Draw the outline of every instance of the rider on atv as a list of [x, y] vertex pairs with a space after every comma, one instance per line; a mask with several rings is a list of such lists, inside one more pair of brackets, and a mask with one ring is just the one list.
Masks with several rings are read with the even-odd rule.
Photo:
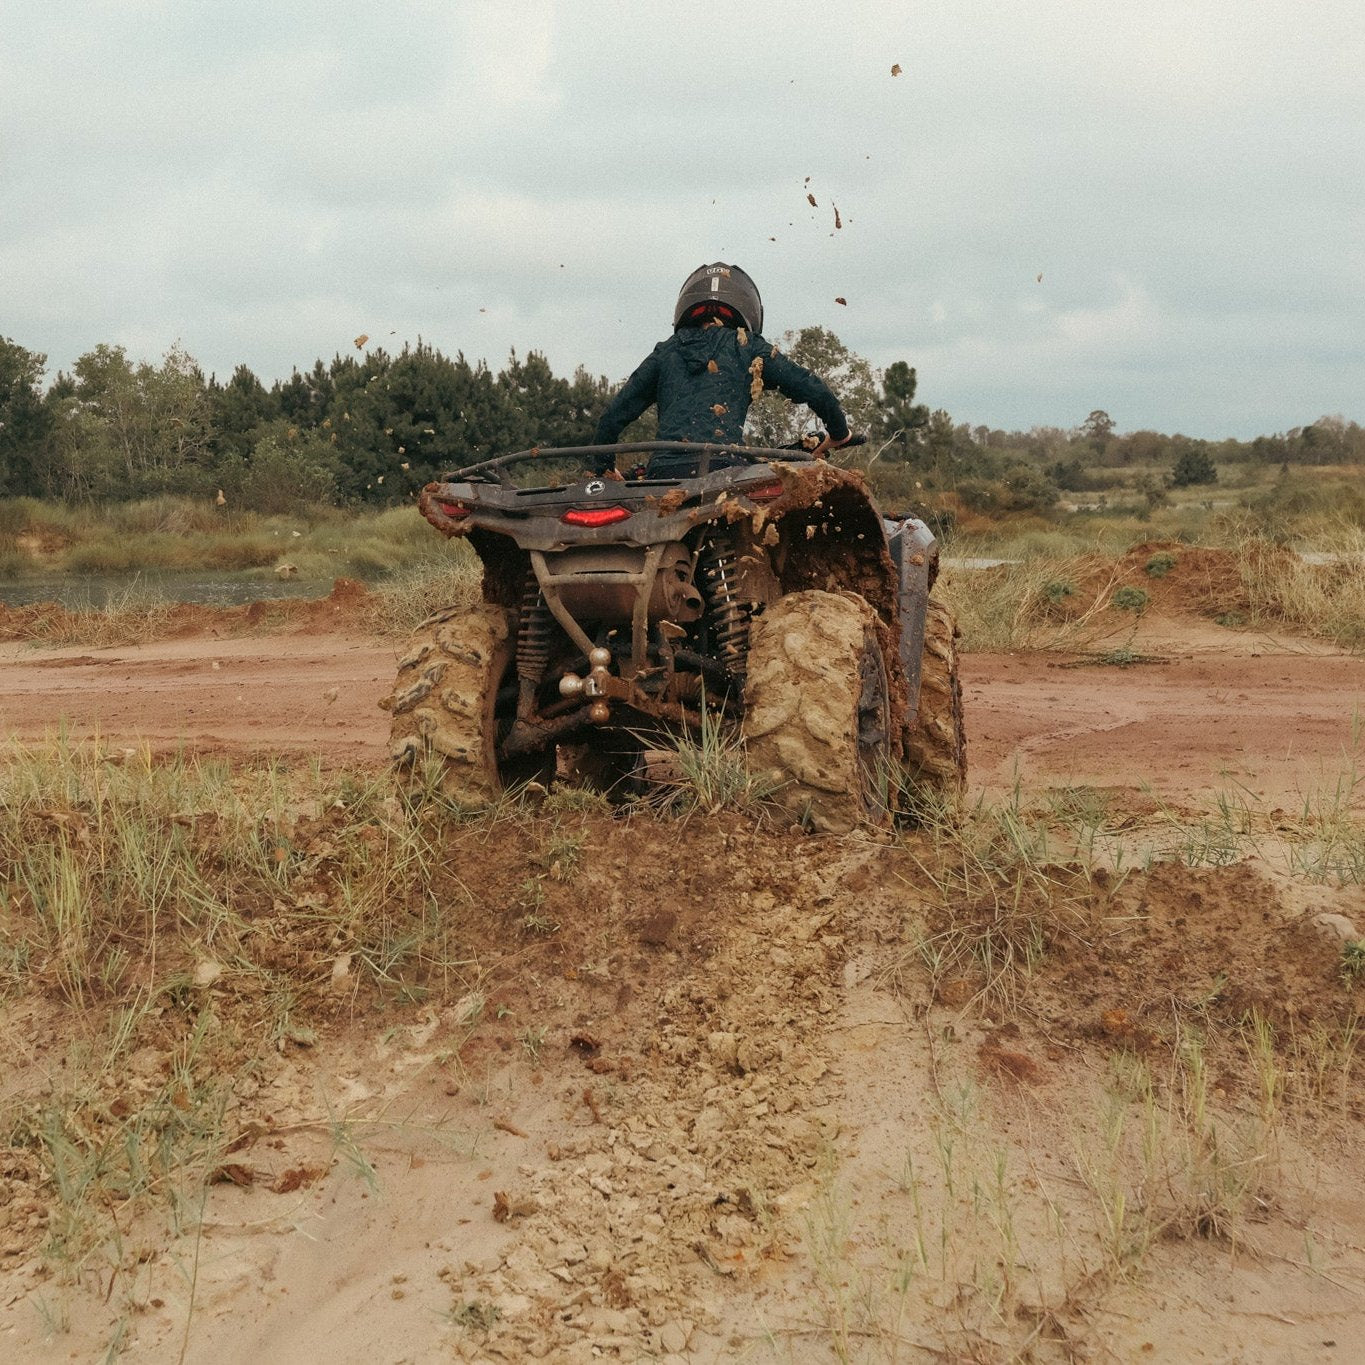
[[[695, 269], [684, 284], [675, 306], [673, 335], [656, 346], [607, 407], [598, 424], [595, 441], [599, 445], [616, 444], [623, 430], [652, 404], [658, 404], [660, 440], [740, 444], [749, 406], [766, 388], [778, 390], [794, 402], [808, 404], [830, 434], [829, 444], [836, 448], [849, 441], [849, 425], [835, 395], [819, 377], [790, 360], [762, 337], [763, 308], [758, 289], [741, 268], [718, 262]], [[649, 478], [686, 478], [697, 474], [697, 459], [673, 452], [661, 452], [650, 458], [647, 473]], [[745, 462], [739, 455], [711, 459], [711, 469]]]
[[[657, 347], [608, 407], [591, 447], [532, 447], [463, 466], [424, 487], [419, 510], [444, 535], [467, 540], [484, 566], [478, 602], [453, 604], [421, 624], [400, 663], [394, 692], [381, 703], [392, 712], [391, 753], [409, 795], [483, 804], [521, 782], [553, 782], [563, 765], [608, 791], [649, 783], [647, 753], [716, 719], [743, 739], [749, 762], [771, 782], [780, 805], [801, 824], [836, 832], [888, 818], [901, 767], [915, 790], [955, 800], [965, 771], [961, 704], [951, 612], [932, 597], [939, 549], [928, 527], [912, 518], [884, 519], [861, 472], [821, 461], [823, 450], [739, 445], [749, 404], [768, 386], [812, 407], [838, 445], [850, 444], [848, 422], [828, 386], [761, 339], [761, 300], [745, 273], [718, 263], [694, 272], [677, 303], [675, 335]], [[660, 409], [660, 440], [619, 443], [621, 431], [653, 402]], [[649, 458], [643, 478], [603, 478], [620, 456]]]

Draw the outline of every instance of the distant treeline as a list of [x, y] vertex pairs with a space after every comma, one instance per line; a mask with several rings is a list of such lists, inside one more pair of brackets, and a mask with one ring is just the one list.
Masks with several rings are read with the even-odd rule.
[[[571, 377], [557, 376], [541, 353], [512, 354], [499, 372], [420, 342], [392, 355], [377, 347], [334, 357], [267, 386], [244, 364], [222, 382], [176, 347], [157, 365], [131, 361], [122, 347], [98, 345], [44, 388], [46, 357], [0, 338], [0, 497], [30, 496], [83, 502], [132, 500], [168, 493], [223, 498], [231, 505], [266, 512], [289, 510], [303, 503], [390, 503], [405, 500], [443, 471], [503, 452], [534, 446], [587, 444], [616, 383], [578, 368]], [[905, 476], [914, 471], [923, 490], [952, 487], [968, 502], [997, 511], [1051, 507], [1061, 490], [1103, 486], [1103, 467], [1162, 467], [1166, 484], [1212, 482], [1219, 462], [1335, 464], [1365, 462], [1365, 429], [1337, 417], [1250, 441], [1211, 442], [1147, 431], [1119, 435], [1109, 414], [1096, 409], [1077, 427], [1012, 432], [954, 422], [949, 413], [916, 402], [916, 370], [899, 360], [880, 372], [821, 327], [785, 336], [783, 349], [824, 377], [839, 394], [855, 428], [870, 434], [864, 459]], [[792, 439], [804, 414], [767, 395], [750, 412], [751, 439], [764, 445]], [[653, 431], [648, 414], [628, 435], [645, 438]]]

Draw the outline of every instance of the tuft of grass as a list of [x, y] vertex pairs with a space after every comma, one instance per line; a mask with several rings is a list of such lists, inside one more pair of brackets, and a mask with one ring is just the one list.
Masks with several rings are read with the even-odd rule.
[[[1119, 575], [1119, 562], [1096, 553], [1059, 558], [1050, 555], [1000, 564], [995, 568], [945, 575], [938, 589], [954, 610], [963, 636], [963, 649], [968, 651], [1025, 648], [1062, 648], [1083, 637], [1098, 623], [1097, 617]], [[1085, 603], [1079, 584], [1094, 584], [1094, 596]]]
[[754, 772], [749, 766], [742, 736], [719, 712], [704, 707], [697, 731], [674, 734], [670, 741], [670, 765], [676, 769], [676, 774], [662, 783], [661, 805], [713, 814], [726, 808], [757, 815], [762, 813], [778, 787], [770, 778]]
[[1115, 608], [1132, 611], [1137, 615], [1141, 615], [1149, 604], [1150, 596], [1145, 590], [1129, 585], [1125, 585], [1115, 589], [1110, 602]]
[[471, 548], [462, 540], [442, 547], [438, 540], [436, 551], [398, 570], [379, 583], [368, 606], [365, 619], [367, 626], [378, 634], [406, 636], [435, 612], [451, 607], [474, 607], [479, 600], [482, 578], [481, 565]]
[[165, 636], [174, 613], [174, 606], [157, 592], [135, 581], [114, 594], [101, 607], [75, 612], [57, 607], [30, 620], [27, 632], [28, 638], [54, 646], [81, 645], [102, 648], [145, 643]]
[[1365, 529], [1344, 526], [1320, 540], [1331, 562], [1311, 563], [1287, 551], [1283, 546], [1258, 535], [1245, 535], [1235, 546], [1237, 569], [1249, 600], [1252, 624], [1262, 626], [1285, 627], [1334, 641], [1347, 648], [1357, 649], [1365, 646]]
[[1341, 953], [1341, 972], [1344, 979], [1352, 983], [1365, 974], [1365, 941], [1357, 939], [1344, 942]]
[[956, 1003], [1010, 1016], [1026, 1007], [1029, 980], [1051, 950], [1067, 940], [1083, 942], [1099, 931], [1096, 889], [1087, 870], [1063, 866], [1051, 849], [1047, 827], [1024, 812], [1016, 789], [1012, 799], [999, 805], [980, 804], [960, 817], [954, 812], [940, 823], [921, 822], [920, 834], [931, 841], [932, 855], [925, 857], [907, 845], [919, 875], [905, 881], [928, 899], [930, 928], [920, 933], [914, 948], [893, 969], [893, 976], [907, 971], [914, 960], [928, 969], [936, 998], [948, 983], [969, 983], [969, 994]]

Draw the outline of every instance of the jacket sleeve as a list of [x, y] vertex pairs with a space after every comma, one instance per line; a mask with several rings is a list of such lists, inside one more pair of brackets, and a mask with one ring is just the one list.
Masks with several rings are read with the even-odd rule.
[[808, 405], [824, 425], [831, 437], [837, 442], [849, 436], [849, 425], [838, 400], [828, 386], [815, 374], [792, 361], [772, 347], [766, 354], [762, 354], [763, 364], [762, 378], [765, 388], [775, 388], [792, 401]]
[[617, 441], [622, 431], [656, 401], [660, 367], [657, 347], [631, 375], [604, 411], [598, 423], [595, 444], [611, 444]]

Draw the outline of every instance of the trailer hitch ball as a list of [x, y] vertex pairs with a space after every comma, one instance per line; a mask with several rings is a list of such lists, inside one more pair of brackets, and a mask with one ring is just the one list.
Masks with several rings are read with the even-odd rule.
[[[569, 698], [582, 696], [600, 699], [610, 678], [609, 666], [612, 656], [610, 650], [603, 647], [596, 647], [589, 652], [588, 659], [591, 669], [587, 677], [566, 673], [559, 679], [559, 690], [562, 697]], [[590, 712], [590, 719], [606, 720], [606, 711], [599, 717]]]

